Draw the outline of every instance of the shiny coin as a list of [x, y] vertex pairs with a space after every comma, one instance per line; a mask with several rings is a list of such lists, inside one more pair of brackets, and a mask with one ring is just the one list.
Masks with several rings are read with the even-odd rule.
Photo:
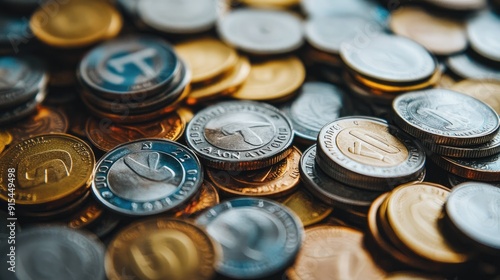
[[358, 46], [356, 42], [347, 43], [342, 45], [340, 55], [349, 68], [362, 75], [378, 81], [383, 81], [387, 83], [404, 83], [413, 82], [429, 78], [435, 71], [437, 66], [435, 59], [423, 46], [407, 38], [391, 35], [381, 35], [372, 38], [369, 43]]
[[417, 179], [423, 170], [425, 162], [425, 154], [417, 143], [410, 138], [389, 125], [382, 119], [363, 117], [345, 117], [324, 126], [321, 130], [318, 138], [316, 162], [323, 171], [333, 178], [346, 184], [366, 189], [381, 191], [396, 185]]
[[440, 145], [433, 145], [428, 142], [424, 142], [424, 144], [430, 151], [438, 154], [444, 156], [458, 158], [480, 158], [492, 156], [496, 154], [500, 153], [500, 135], [498, 132], [493, 139], [483, 144], [466, 147], [459, 147]]
[[[15, 258], [17, 266], [14, 273], [6, 269], [0, 271], [0, 277], [3, 279], [22, 280], [27, 279], [66, 279], [85, 280], [89, 279], [104, 280], [105, 278], [104, 266], [104, 245], [93, 236], [82, 231], [78, 231], [61, 226], [48, 226], [46, 227], [37, 227], [24, 230], [16, 236], [15, 254]], [[4, 263], [9, 260], [7, 254], [2, 254], [1, 260]], [[2, 249], [2, 252], [9, 252], [8, 248], [12, 245], [5, 244]]]
[[22, 121], [17, 122], [13, 125], [7, 126], [5, 127], [6, 131], [12, 135], [15, 140], [20, 140], [42, 134], [53, 133], [65, 133], [69, 127], [68, 120], [65, 114], [62, 110], [58, 110], [48, 107], [44, 107], [40, 106], [35, 114], [30, 116]]
[[446, 278], [438, 276], [420, 273], [421, 272], [407, 271], [398, 271], [396, 272], [392, 272], [385, 275], [383, 279], [386, 280], [445, 280]]
[[186, 133], [186, 141], [189, 147], [194, 150], [207, 166], [224, 170], [252, 170], [266, 167], [274, 164], [287, 157], [292, 150], [290, 149], [293, 138], [293, 132], [290, 121], [276, 108], [268, 104], [246, 101], [230, 101], [216, 104], [199, 111], [187, 126]]
[[87, 136], [92, 143], [101, 150], [108, 151], [120, 144], [126, 143], [132, 141], [145, 138], [161, 138], [174, 141], [181, 137], [185, 129], [185, 122], [180, 116], [180, 115], [174, 112], [160, 119], [145, 123], [138, 123], [133, 125], [117, 124], [105, 119], [90, 118], [87, 122], [86, 129]]
[[471, 79], [469, 80], [463, 80], [453, 85], [450, 89], [458, 92], [463, 93], [478, 99], [482, 101], [490, 106], [500, 115], [500, 95], [498, 94], [500, 91], [500, 80], [475, 80]]
[[212, 279], [214, 275], [214, 265], [218, 260], [219, 251], [205, 231], [189, 222], [181, 220], [164, 218], [158, 218], [135, 222], [123, 229], [116, 235], [107, 248], [105, 262], [106, 276], [111, 280], [134, 279], [148, 280], [155, 279], [198, 280], [205, 280]]
[[299, 4], [301, 0], [241, 0], [239, 1], [245, 4], [245, 5], [258, 7], [277, 8], [289, 8]]
[[494, 138], [500, 124], [497, 113], [486, 104], [472, 97], [453, 91], [445, 89], [431, 89], [421, 91], [406, 93], [397, 97], [393, 102], [394, 118], [395, 123], [408, 133], [430, 144], [434, 144], [456, 146], [463, 146], [476, 145], [488, 142]]
[[374, 81], [367, 79], [362, 76], [355, 74], [352, 75], [357, 81], [371, 89], [374, 93], [381, 95], [385, 93], [393, 94], [395, 93], [399, 93], [418, 90], [428, 88], [434, 86], [440, 80], [442, 73], [440, 70], [436, 70], [429, 79], [420, 82], [416, 84], [406, 85], [403, 86], [399, 85], [394, 85], [386, 84]]
[[141, 139], [117, 146], [102, 157], [96, 166], [96, 171], [92, 186], [95, 196], [108, 208], [119, 213], [136, 216], [150, 215], [165, 212], [178, 207], [189, 200], [198, 190], [202, 182], [203, 172], [201, 165], [196, 155], [182, 145], [168, 140], [150, 139]]
[[290, 118], [294, 130], [295, 136], [300, 138], [308, 142], [315, 142], [321, 128], [325, 125], [339, 118], [345, 105], [346, 98], [343, 90], [336, 86], [331, 84], [320, 82], [306, 82], [303, 85], [298, 96], [291, 102], [280, 108]]
[[500, 200], [500, 188], [493, 185], [476, 182], [468, 182], [456, 186], [451, 192], [448, 198], [445, 206], [447, 218], [456, 229], [468, 239], [474, 243], [479, 245], [477, 249], [489, 251], [500, 255], [500, 213], [498, 203]]
[[70, 215], [74, 213], [89, 199], [90, 193], [86, 187], [85, 193], [81, 194], [77, 197], [75, 201], [71, 201], [63, 206], [48, 210], [42, 208], [33, 210], [23, 210], [22, 208], [17, 210], [16, 214], [22, 217], [23, 221], [29, 221], [37, 223], [44, 221], [53, 221], [63, 219]]
[[250, 198], [231, 199], [215, 206], [200, 215], [196, 220], [196, 224], [206, 229], [209, 235], [222, 246], [222, 254], [221, 261], [216, 264], [216, 270], [223, 275], [240, 279], [253, 279], [271, 275], [283, 269], [292, 262], [299, 250], [303, 239], [303, 227], [298, 217], [287, 208], [276, 202], [264, 199]]
[[153, 95], [170, 83], [178, 72], [181, 66], [179, 60], [172, 47], [160, 38], [144, 36], [132, 36], [109, 41], [91, 50], [82, 60], [79, 66], [79, 74], [84, 85], [100, 93], [104, 97], [115, 99], [125, 95], [131, 97], [139, 95], [145, 97]]
[[331, 214], [334, 208], [320, 202], [312, 195], [307, 191], [303, 189], [299, 189], [283, 201], [283, 205], [289, 207], [292, 211], [298, 215], [304, 226], [307, 226], [315, 224], [321, 221]]
[[500, 62], [500, 43], [496, 38], [500, 38], [500, 16], [492, 12], [483, 12], [467, 22], [467, 33], [471, 47], [475, 52], [488, 59], [493, 61]]
[[231, 195], [261, 197], [276, 197], [283, 196], [291, 192], [298, 186], [299, 180], [299, 162], [301, 157], [301, 153], [295, 146], [292, 152], [284, 159], [277, 163], [267, 167], [260, 169], [242, 172], [236, 172], [207, 168], [207, 174], [211, 181], [222, 191]]
[[94, 154], [92, 150], [82, 139], [66, 134], [47, 134], [33, 137], [17, 143], [4, 152], [0, 158], [0, 199], [6, 201], [14, 195], [9, 189], [8, 185], [13, 182], [10, 173], [15, 175], [15, 189], [16, 204], [20, 207], [56, 208], [78, 197], [88, 189], [88, 185], [91, 179], [95, 162]]
[[450, 71], [464, 79], [489, 79], [500, 80], [500, 73], [499, 68], [494, 66], [483, 63], [473, 58], [469, 55], [465, 53], [457, 54], [458, 55], [449, 56], [446, 61], [447, 66], [449, 67]]
[[489, 157], [472, 159], [462, 158], [464, 159], [447, 157], [436, 155], [432, 155], [431, 158], [434, 162], [442, 168], [451, 173], [461, 177], [473, 180], [497, 182], [500, 181], [500, 153]]
[[157, 30], [169, 33], [180, 33], [184, 34], [191, 33], [196, 33], [208, 30], [215, 24], [217, 17], [217, 9], [219, 4], [217, 0], [185, 0], [181, 1], [173, 0], [162, 1], [152, 0], [138, 1], [136, 9], [139, 16], [143, 22]]
[[304, 66], [300, 59], [292, 56], [288, 57], [268, 60], [262, 62], [252, 63], [250, 74], [246, 82], [235, 92], [230, 96], [234, 98], [245, 100], [268, 101], [283, 100], [291, 97], [294, 92], [300, 87], [305, 79], [306, 71]]
[[[305, 239], [301, 250], [294, 265], [287, 270], [287, 275], [290, 280], [309, 279], [339, 279], [383, 279], [385, 272], [378, 267], [370, 254], [363, 245], [363, 232], [346, 227], [338, 226], [324, 226], [311, 227], [305, 231]], [[344, 261], [349, 260], [349, 265]], [[350, 269], [345, 269], [347, 264]]]
[[6, 146], [10, 144], [11, 143], [13, 139], [12, 135], [8, 132], [2, 129], [1, 131], [0, 129], [0, 154], [2, 153]]
[[231, 11], [219, 19], [217, 30], [222, 39], [237, 48], [250, 53], [264, 55], [277, 54], [290, 52], [299, 48], [303, 42], [302, 24], [299, 18], [290, 12], [277, 10], [252, 9], [248, 8]]
[[215, 187], [208, 181], [204, 180], [200, 188], [200, 190], [196, 197], [186, 206], [181, 210], [175, 213], [173, 216], [178, 218], [183, 217], [191, 217], [195, 216], [203, 211], [216, 205], [219, 203], [219, 196], [217, 191]]
[[67, 218], [67, 226], [74, 229], [78, 229], [82, 228], [87, 227], [92, 224], [103, 215], [104, 211], [100, 203], [92, 197], [86, 200], [84, 205], [74, 214], [71, 217]]
[[466, 11], [479, 10], [487, 6], [487, 1], [485, 0], [458, 0], [460, 1], [452, 0], [424, 0], [424, 2], [426, 2], [437, 7], [451, 10], [452, 11]]
[[[436, 55], [447, 55], [465, 50], [468, 44], [464, 26], [461, 22], [445, 18], [441, 16], [439, 17], [421, 8], [415, 7], [403, 7], [392, 13], [389, 24], [390, 28], [395, 34], [409, 38], [417, 42]], [[417, 20], [421, 24], [414, 24]]]
[[[24, 46], [20, 42], [25, 42], [26, 34], [31, 34], [29, 27], [29, 21], [24, 17], [13, 16], [9, 16], [4, 13], [2, 13], [0, 17], [0, 53], [9, 53], [18, 51]], [[15, 1], [17, 6], [19, 1]]]
[[334, 17], [347, 14], [357, 16], [368, 17], [376, 20], [381, 23], [385, 22], [387, 17], [388, 13], [383, 7], [370, 0], [354, 0], [347, 2], [340, 0], [302, 0], [301, 3], [302, 8], [309, 17], [322, 17], [327, 16]]
[[[449, 185], [453, 188], [460, 184], [468, 182], [472, 181], [470, 180], [472, 179], [463, 178], [459, 176], [449, 173], [447, 177], [448, 177], [448, 181]], [[496, 187], [500, 187], [500, 181], [498, 182], [488, 182], [488, 184], [498, 186]]]

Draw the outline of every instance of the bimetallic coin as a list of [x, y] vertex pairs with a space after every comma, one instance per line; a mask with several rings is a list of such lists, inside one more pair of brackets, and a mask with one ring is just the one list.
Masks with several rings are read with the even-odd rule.
[[484, 12], [471, 19], [467, 23], [467, 33], [470, 43], [472, 49], [480, 55], [488, 59], [496, 62], [500, 62], [500, 44], [498, 39], [500, 36], [500, 17], [498, 14], [488, 11], [489, 12]]
[[436, 155], [432, 155], [430, 158], [440, 167], [451, 173], [461, 177], [479, 181], [483, 181], [500, 182], [500, 154], [487, 157], [473, 159], [461, 158], [453, 158]]
[[358, 45], [356, 41], [350, 42], [342, 45], [340, 53], [342, 60], [346, 63], [348, 67], [360, 74], [373, 80], [382, 81], [386, 83], [403, 83], [414, 82], [427, 79], [435, 72], [437, 65], [434, 57], [421, 45], [409, 39], [393, 35], [380, 35], [372, 38], [367, 44]]
[[278, 203], [266, 199], [248, 198], [241, 198], [226, 201], [211, 208], [200, 215], [196, 220], [196, 224], [205, 228], [210, 236], [222, 246], [222, 258], [216, 265], [216, 270], [222, 275], [240, 279], [254, 279], [271, 275], [283, 269], [292, 262], [299, 250], [303, 240], [303, 227], [299, 218], [290, 210]]
[[[102, 243], [94, 236], [82, 231], [77, 231], [66, 227], [50, 225], [52, 226], [38, 227], [24, 230], [16, 236], [15, 253], [15, 260], [17, 265], [14, 272], [4, 269], [0, 272], [0, 278], [5, 279], [19, 280], [30, 279], [66, 279], [85, 280], [90, 279], [101, 280], [105, 280], [104, 261], [104, 253], [105, 249]], [[3, 263], [8, 263], [9, 257], [3, 254], [0, 258]], [[13, 245], [6, 244], [1, 248], [3, 252], [10, 252], [8, 248]]]
[[442, 145], [434, 145], [429, 142], [425, 141], [423, 143], [430, 151], [438, 154], [442, 156], [457, 158], [480, 158], [492, 156], [496, 154], [500, 153], [500, 134], [496, 133], [495, 137], [491, 140], [483, 144], [465, 147], [458, 147]]
[[316, 142], [320, 129], [325, 125], [339, 118], [345, 105], [345, 94], [343, 90], [336, 86], [331, 84], [320, 82], [308, 82], [304, 83], [298, 96], [292, 101], [280, 108], [291, 120], [295, 136], [300, 138], [308, 142]]
[[39, 106], [36, 114], [30, 116], [30, 117], [16, 123], [12, 125], [5, 127], [6, 131], [11, 134], [14, 139], [20, 140], [42, 134], [55, 133], [66, 133], [69, 125], [67, 117], [62, 110], [58, 110], [48, 107]]
[[214, 265], [219, 259], [220, 249], [213, 242], [206, 232], [188, 221], [165, 218], [156, 218], [133, 223], [120, 231], [110, 243], [107, 249], [104, 263], [107, 277], [111, 280], [136, 279], [146, 280], [161, 279], [192, 280], [208, 280], [214, 277]]
[[298, 148], [292, 147], [293, 151], [284, 159], [277, 163], [267, 167], [260, 169], [242, 172], [234, 172], [209, 168], [206, 169], [208, 177], [221, 191], [228, 194], [242, 196], [263, 197], [277, 197], [284, 196], [297, 188], [299, 181], [299, 162], [302, 154]]
[[304, 189], [299, 189], [283, 201], [283, 205], [289, 207], [292, 211], [298, 215], [304, 226], [309, 226], [317, 223], [323, 220], [332, 213], [333, 209], [332, 207], [327, 205], [320, 202], [312, 195]]
[[454, 188], [449, 195], [445, 205], [446, 216], [453, 226], [462, 234], [474, 244], [478, 244], [477, 249], [481, 251], [491, 252], [498, 255], [500, 254], [500, 211], [498, 203], [500, 200], [500, 189], [496, 186], [484, 183], [474, 182], [467, 182], [459, 185]]
[[464, 79], [489, 79], [500, 80], [500, 73], [499, 68], [476, 60], [466, 53], [456, 54], [457, 55], [450, 56], [446, 59], [446, 63], [451, 72], [455, 74]]
[[293, 132], [290, 121], [276, 108], [267, 104], [248, 101], [230, 101], [216, 104], [199, 111], [187, 126], [186, 133], [186, 141], [189, 147], [194, 150], [207, 166], [224, 170], [253, 170], [266, 167], [277, 163], [288, 156], [293, 138]]
[[[376, 265], [375, 261], [363, 245], [363, 238], [364, 234], [360, 231], [346, 227], [324, 225], [322, 226], [317, 226], [306, 229], [304, 243], [295, 263], [287, 271], [287, 275], [290, 280], [313, 279], [345, 279], [382, 279], [386, 273]], [[345, 260], [349, 260], [348, 264]]]
[[140, 216], [156, 214], [168, 211], [178, 207], [189, 200], [198, 190], [202, 182], [203, 170], [197, 156], [183, 145], [168, 140], [152, 139], [142, 139], [123, 144], [116, 147], [103, 156], [97, 164], [95, 175], [92, 185], [92, 189], [96, 197], [109, 209], [119, 213], [134, 216]]
[[405, 131], [423, 141], [428, 141], [432, 144], [456, 146], [463, 146], [478, 145], [492, 140], [498, 130], [500, 123], [497, 113], [490, 107], [484, 103], [472, 97], [451, 90], [443, 89], [431, 89], [406, 93], [397, 97], [393, 103], [393, 108], [394, 112], [393, 117], [396, 124]]
[[302, 24], [299, 17], [287, 11], [258, 9], [245, 8], [232, 11], [222, 16], [217, 23], [217, 28], [219, 36], [229, 44], [249, 53], [263, 55], [287, 53], [297, 49], [303, 44], [303, 37]]
[[481, 80], [467, 79], [456, 83], [449, 89], [471, 96], [480, 100], [492, 107], [499, 115], [500, 113], [500, 95], [498, 94], [500, 91], [500, 80]]
[[[6, 201], [10, 198], [15, 198], [18, 207], [24, 207], [53, 209], [72, 201], [88, 190], [89, 184], [92, 178], [95, 160], [93, 151], [82, 139], [66, 134], [47, 134], [33, 137], [17, 143], [4, 152], [0, 158], [0, 199]], [[12, 190], [11, 184], [15, 184], [15, 191]], [[14, 174], [15, 180], [8, 174]]]
[[204, 180], [197, 195], [183, 209], [175, 213], [173, 216], [177, 218], [185, 217], [187, 218], [191, 218], [197, 215], [206, 209], [214, 206], [219, 203], [219, 196], [217, 191], [215, 187], [208, 181]]

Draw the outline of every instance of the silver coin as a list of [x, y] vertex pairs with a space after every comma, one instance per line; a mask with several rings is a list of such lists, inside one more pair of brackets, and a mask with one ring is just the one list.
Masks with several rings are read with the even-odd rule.
[[340, 53], [342, 60], [346, 63], [348, 67], [360, 74], [369, 78], [387, 83], [401, 83], [416, 82], [422, 80], [427, 79], [436, 71], [437, 65], [435, 58], [421, 45], [407, 38], [393, 35], [378, 35], [367, 41], [353, 41], [342, 44]]
[[446, 63], [450, 71], [464, 79], [493, 79], [500, 80], [500, 68], [485, 64], [474, 59], [470, 55], [463, 53], [447, 57]]
[[[455, 187], [460, 184], [468, 182], [471, 182], [471, 179], [463, 178], [450, 173], [448, 175], [448, 182], [449, 184], [452, 188]], [[498, 182], [488, 182], [488, 184], [493, 185], [500, 188], [500, 181]]]
[[488, 157], [472, 159], [465, 159], [446, 157], [435, 154], [430, 157], [432, 161], [445, 170], [455, 175], [472, 180], [490, 182], [500, 182], [500, 154], [498, 154]]
[[330, 53], [339, 54], [342, 43], [351, 43], [355, 41], [370, 40], [383, 32], [383, 27], [377, 22], [361, 16], [345, 15], [339, 14], [341, 15], [317, 17], [309, 18], [305, 24], [305, 37], [310, 44], [317, 49]]
[[315, 142], [321, 128], [325, 125], [339, 118], [342, 110], [345, 106], [345, 95], [342, 89], [334, 85], [321, 82], [307, 82], [303, 84], [299, 94], [292, 102], [285, 105], [281, 109], [291, 120], [295, 136], [300, 138], [308, 142]]
[[269, 10], [245, 8], [232, 11], [220, 18], [217, 24], [217, 29], [221, 38], [229, 44], [249, 53], [265, 55], [268, 54], [277, 54], [290, 52], [299, 48], [303, 43], [303, 33], [301, 21], [299, 17], [289, 12], [278, 10]]
[[446, 89], [431, 89], [406, 93], [399, 96], [393, 101], [394, 119], [395, 123], [408, 133], [418, 138], [422, 141], [430, 141], [431, 146], [435, 144], [444, 145], [456, 146], [458, 147], [482, 144], [492, 140], [495, 136], [499, 128], [500, 122], [497, 114], [491, 107], [480, 101], [474, 98], [461, 93]]
[[500, 254], [500, 188], [489, 184], [476, 182], [467, 182], [459, 185], [453, 188], [447, 199], [445, 206], [447, 217], [452, 224], [464, 235], [480, 245], [478, 249], [484, 246], [491, 251], [496, 251], [496, 254]]
[[158, 30], [171, 33], [195, 33], [205, 31], [209, 29], [215, 24], [217, 17], [217, 8], [218, 0], [165, 0], [161, 1], [155, 0], [140, 0], [137, 5], [137, 11], [142, 20], [148, 25]]
[[382, 191], [400, 184], [416, 180], [423, 171], [425, 162], [425, 154], [422, 148], [412, 139], [389, 125], [384, 120], [375, 118], [357, 116], [341, 118], [323, 127], [320, 132], [318, 138], [316, 163], [329, 176], [348, 185], [353, 185], [353, 182], [357, 182], [356, 186], [362, 188]]
[[389, 17], [389, 12], [375, 1], [365, 0], [352, 0], [348, 1], [338, 0], [302, 0], [301, 3], [302, 10], [310, 17], [322, 17], [326, 16], [335, 17], [341, 15], [346, 15], [361, 16], [376, 20], [379, 23], [385, 23]]
[[485, 8], [487, 5], [487, 0], [459, 0], [461, 1], [453, 0], [423, 0], [423, 1], [440, 8], [448, 9], [452, 11], [466, 11], [479, 10]]
[[201, 186], [203, 175], [203, 169], [196, 155], [183, 145], [172, 141], [156, 139], [142, 139], [117, 146], [103, 156], [96, 166], [94, 178], [92, 182], [92, 190], [100, 202], [112, 211], [133, 216], [153, 215], [175, 209], [190, 199]]
[[10, 250], [10, 246], [15, 246], [14, 256], [15, 269], [14, 273], [6, 269], [0, 271], [0, 279], [25, 280], [32, 279], [43, 280], [64, 279], [85, 280], [90, 279], [101, 280], [105, 280], [104, 261], [104, 247], [100, 241], [92, 235], [87, 234], [83, 231], [73, 230], [69, 228], [61, 226], [48, 226], [46, 227], [37, 227], [23, 230], [20, 234], [16, 236], [15, 245], [6, 244], [1, 249], [5, 254], [0, 255], [0, 260], [5, 264], [12, 259], [8, 254]]
[[216, 266], [216, 270], [223, 275], [240, 279], [254, 279], [274, 274], [284, 269], [292, 262], [299, 250], [304, 237], [302, 223], [292, 211], [281, 204], [267, 199], [247, 198], [240, 198], [227, 201], [217, 205], [202, 213], [196, 220], [196, 224], [205, 228], [208, 233], [222, 248], [222, 256], [220, 262]]
[[478, 158], [492, 156], [496, 154], [500, 153], [500, 133], [496, 133], [495, 137], [491, 140], [483, 144], [466, 147], [458, 147], [442, 145], [435, 145], [428, 141], [423, 141], [423, 143], [430, 151], [438, 154], [444, 156], [460, 158]]
[[12, 123], [28, 116], [36, 111], [38, 106], [43, 102], [47, 94], [46, 89], [37, 93], [34, 98], [22, 104], [4, 111], [2, 110], [0, 113], [0, 125], [8, 124], [12, 124]]
[[186, 141], [188, 146], [196, 152], [206, 165], [214, 168], [228, 170], [252, 170], [269, 166], [285, 158], [290, 152], [293, 139], [293, 131], [291, 123], [286, 116], [273, 106], [263, 103], [247, 101], [230, 101], [216, 104], [199, 111], [188, 124], [186, 130]]
[[467, 22], [467, 33], [470, 43], [472, 49], [482, 56], [493, 61], [500, 62], [500, 16], [492, 12], [483, 12]]

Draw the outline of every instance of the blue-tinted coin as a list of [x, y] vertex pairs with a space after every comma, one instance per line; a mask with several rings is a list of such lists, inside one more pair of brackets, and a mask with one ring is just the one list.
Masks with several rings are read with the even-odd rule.
[[32, 39], [33, 37], [29, 27], [29, 19], [25, 18], [9, 16], [5, 14], [0, 14], [0, 51], [4, 52], [13, 53], [17, 53], [21, 47], [22, 47]]

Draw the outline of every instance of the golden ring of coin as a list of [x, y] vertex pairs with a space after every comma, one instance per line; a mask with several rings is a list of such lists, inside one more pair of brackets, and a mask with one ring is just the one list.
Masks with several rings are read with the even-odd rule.
[[244, 4], [250, 6], [258, 7], [279, 8], [287, 8], [298, 5], [300, 2], [300, 0], [239, 0]]
[[423, 89], [430, 87], [438, 83], [441, 78], [442, 72], [438, 70], [427, 80], [421, 83], [413, 85], [405, 86], [400, 86], [386, 85], [372, 81], [354, 73], [354, 78], [361, 83], [366, 86], [370, 88], [375, 90], [379, 90], [388, 93], [398, 93]]
[[333, 208], [323, 203], [314, 197], [313, 195], [302, 189], [299, 189], [288, 197], [281, 203], [291, 209], [298, 215], [304, 226], [309, 226], [317, 223], [321, 221], [331, 214], [333, 210]]
[[0, 153], [2, 153], [6, 146], [10, 144], [12, 142], [13, 138], [11, 134], [7, 131], [2, 129], [1, 131], [0, 129]]

